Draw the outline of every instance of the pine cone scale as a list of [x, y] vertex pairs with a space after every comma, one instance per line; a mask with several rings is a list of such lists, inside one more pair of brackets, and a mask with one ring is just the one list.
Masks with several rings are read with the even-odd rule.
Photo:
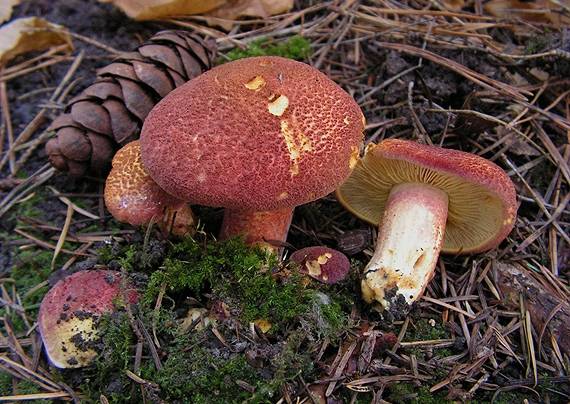
[[97, 71], [97, 75], [104, 77], [108, 75], [111, 76], [116, 76], [136, 81], [139, 79], [136, 74], [132, 66], [131, 65], [119, 62], [115, 62]]
[[74, 120], [84, 127], [98, 133], [111, 135], [111, 124], [110, 119], [106, 110], [98, 104], [94, 104], [86, 100], [74, 103], [71, 108], [71, 115]]
[[123, 91], [123, 98], [127, 109], [142, 121], [143, 121], [155, 104], [154, 100], [138, 85], [134, 82], [126, 79], [117, 78], [117, 80], [120, 84]]
[[120, 87], [113, 81], [109, 81], [105, 80], [96, 81], [93, 85], [89, 86], [84, 92], [86, 95], [103, 100], [112, 97], [121, 98], [122, 95]]
[[157, 62], [162, 63], [167, 67], [173, 70], [182, 75], [185, 75], [185, 72], [179, 57], [172, 48], [164, 48], [159, 45], [148, 45], [139, 47], [139, 52], [144, 56]]
[[162, 70], [151, 64], [142, 62], [134, 61], [133, 63], [133, 67], [138, 78], [147, 84], [161, 97], [165, 97], [168, 93], [174, 89], [174, 86], [171, 78], [164, 72]]
[[59, 145], [63, 151], [65, 157], [78, 161], [88, 161], [91, 156], [91, 145], [88, 139], [82, 131], [72, 127], [65, 127], [59, 131], [58, 140], [59, 138]]
[[137, 121], [131, 117], [131, 115], [123, 103], [113, 99], [108, 99], [103, 103], [103, 107], [107, 110], [111, 120], [112, 133], [114, 138], [119, 144], [123, 144], [135, 139], [137, 134], [140, 129]]

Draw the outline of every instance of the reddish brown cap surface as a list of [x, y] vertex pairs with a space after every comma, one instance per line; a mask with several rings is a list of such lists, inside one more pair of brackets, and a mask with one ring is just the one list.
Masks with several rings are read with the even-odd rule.
[[306, 273], [313, 278], [325, 283], [332, 284], [336, 283], [346, 278], [350, 270], [350, 263], [347, 257], [342, 253], [336, 250], [327, 247], [317, 246], [303, 248], [295, 252], [291, 255], [290, 260], [300, 265], [302, 273]]
[[162, 190], [150, 176], [142, 165], [139, 141], [133, 141], [120, 149], [113, 158], [111, 171], [106, 181], [104, 197], [107, 208], [117, 220], [134, 225], [148, 224], [153, 217], [161, 218], [166, 207], [180, 207], [184, 203]]
[[364, 157], [358, 163], [349, 179], [337, 191], [337, 198], [347, 209], [360, 218], [376, 225], [380, 222], [389, 193], [394, 185], [402, 183], [425, 183], [438, 188], [447, 193], [449, 200], [445, 239], [442, 251], [449, 253], [470, 253], [483, 251], [496, 247], [511, 231], [515, 223], [517, 206], [515, 189], [513, 183], [503, 170], [493, 163], [479, 156], [455, 150], [419, 144], [411, 141], [392, 139], [368, 146]]
[[60, 368], [72, 368], [86, 366], [97, 355], [92, 345], [96, 342], [97, 332], [97, 321], [102, 314], [114, 311], [114, 302], [118, 299], [125, 297], [131, 303], [136, 302], [138, 295], [134, 289], [120, 290], [123, 286], [121, 274], [115, 271], [99, 270], [89, 270], [77, 272], [57, 282], [44, 298], [40, 306], [38, 319], [39, 329], [48, 357], [53, 365]]
[[334, 190], [349, 174], [357, 160], [363, 129], [363, 116], [356, 102], [336, 84], [322, 73], [306, 64], [278, 57], [258, 57], [239, 60], [216, 67], [173, 91], [154, 108], [146, 119], [141, 135], [142, 158], [145, 166], [155, 181], [167, 192], [192, 203], [246, 210], [270, 210], [296, 206], [318, 198]]

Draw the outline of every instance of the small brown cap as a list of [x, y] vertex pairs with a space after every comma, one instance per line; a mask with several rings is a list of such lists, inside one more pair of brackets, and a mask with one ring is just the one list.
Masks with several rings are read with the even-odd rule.
[[377, 144], [372, 144], [368, 146], [364, 157], [358, 163], [349, 179], [337, 191], [337, 198], [344, 207], [358, 217], [375, 225], [379, 224], [390, 192], [393, 186], [403, 183], [425, 183], [440, 189], [448, 194], [449, 203], [445, 237], [442, 251], [448, 253], [475, 253], [494, 248], [509, 234], [515, 223], [517, 206], [515, 189], [513, 183], [503, 170], [493, 163], [479, 156], [455, 150], [425, 145], [403, 140], [390, 139]]
[[334, 284], [344, 279], [350, 271], [350, 263], [347, 257], [342, 253], [336, 250], [327, 247], [317, 246], [303, 248], [295, 252], [291, 255], [290, 260], [300, 265], [300, 271], [307, 274], [313, 278], [328, 284]]
[[207, 206], [220, 206], [241, 210], [263, 211], [293, 207], [314, 200], [331, 192], [346, 179], [357, 161], [363, 133], [364, 121], [362, 113], [353, 98], [325, 75], [309, 65], [280, 57], [258, 57], [243, 59], [221, 65], [193, 79], [164, 98], [151, 112], [145, 121], [141, 135], [142, 158], [146, 168], [154, 179], [164, 190], [180, 199]]
[[153, 217], [162, 218], [166, 208], [183, 206], [183, 202], [162, 190], [150, 176], [142, 165], [139, 141], [132, 141], [119, 150], [114, 157], [112, 163], [112, 169], [106, 181], [104, 195], [106, 207], [118, 221], [136, 225], [148, 224]]
[[77, 272], [57, 282], [44, 298], [40, 306], [38, 321], [39, 329], [50, 363], [59, 368], [74, 368], [87, 366], [98, 353], [93, 349], [97, 342], [97, 322], [103, 314], [112, 312], [115, 308], [114, 304], [117, 299], [125, 298], [130, 303], [136, 303], [138, 296], [136, 290], [129, 287], [122, 289], [125, 285], [122, 281], [122, 276], [119, 272], [104, 270], [88, 270]]

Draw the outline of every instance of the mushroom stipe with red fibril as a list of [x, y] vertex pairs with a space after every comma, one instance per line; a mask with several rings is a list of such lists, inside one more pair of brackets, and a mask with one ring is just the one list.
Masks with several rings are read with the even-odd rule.
[[107, 270], [84, 270], [72, 274], [57, 282], [45, 296], [40, 306], [38, 321], [39, 330], [48, 358], [53, 365], [59, 368], [76, 368], [89, 365], [97, 354], [95, 347], [97, 343], [97, 327], [98, 321], [103, 314], [114, 312], [116, 301], [122, 301], [128, 303], [135, 303], [139, 297], [135, 289], [130, 287], [128, 283], [119, 272]]
[[479, 156], [455, 150], [419, 144], [409, 141], [390, 139], [367, 147], [364, 157], [360, 160], [349, 178], [337, 191], [337, 198], [344, 207], [358, 217], [379, 227], [378, 237], [373, 257], [365, 269], [362, 284], [363, 298], [370, 303], [379, 303], [381, 309], [400, 308], [402, 302], [409, 305], [421, 297], [426, 286], [433, 276], [440, 251], [447, 253], [462, 254], [482, 252], [497, 247], [511, 231], [515, 224], [517, 205], [514, 185], [505, 172], [495, 164]]

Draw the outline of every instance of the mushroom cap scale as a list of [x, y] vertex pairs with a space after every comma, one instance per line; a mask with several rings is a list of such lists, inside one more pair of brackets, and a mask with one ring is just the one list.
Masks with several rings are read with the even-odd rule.
[[165, 208], [182, 206], [184, 202], [164, 192], [149, 175], [142, 164], [139, 141], [133, 141], [121, 148], [115, 155], [112, 161], [112, 169], [106, 181], [104, 197], [107, 208], [117, 220], [128, 223], [135, 226], [149, 223], [153, 217], [162, 217]]
[[135, 289], [122, 290], [122, 275], [118, 271], [98, 270], [87, 270], [77, 272], [57, 282], [45, 296], [40, 306], [38, 321], [39, 329], [46, 351], [51, 363], [58, 368], [74, 368], [88, 365], [96, 355], [93, 345], [97, 338], [97, 320], [104, 314], [114, 311], [114, 303], [117, 298], [125, 297], [130, 304], [136, 302], [138, 295]]
[[425, 183], [440, 189], [447, 193], [449, 200], [446, 230], [442, 251], [448, 253], [472, 253], [484, 251], [496, 247], [511, 231], [515, 223], [517, 206], [515, 189], [513, 183], [502, 169], [493, 163], [481, 157], [460, 151], [425, 145], [403, 140], [391, 139], [377, 144], [369, 145], [364, 156], [358, 163], [349, 179], [337, 189], [337, 198], [344, 207], [358, 217], [375, 225], [379, 224], [390, 192], [393, 186], [402, 183]]
[[296, 206], [316, 199], [332, 191], [347, 178], [358, 158], [359, 147], [363, 135], [364, 119], [356, 101], [325, 75], [309, 65], [280, 57], [257, 57], [242, 59], [219, 66], [199, 76], [172, 92], [155, 106], [145, 121], [141, 135], [142, 158], [145, 166], [155, 181], [167, 192], [183, 200], [198, 204], [245, 210], [264, 211]]

